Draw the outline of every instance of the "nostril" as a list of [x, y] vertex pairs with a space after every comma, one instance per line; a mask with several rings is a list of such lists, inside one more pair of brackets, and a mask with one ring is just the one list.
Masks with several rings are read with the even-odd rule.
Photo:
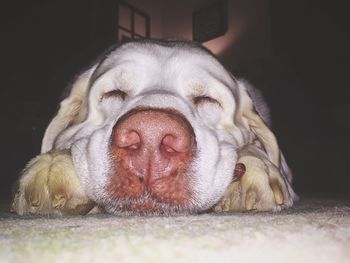
[[164, 136], [161, 142], [161, 148], [167, 152], [170, 153], [172, 153], [187, 152], [189, 147], [189, 141], [187, 137], [185, 136], [177, 136], [170, 134], [168, 134]]
[[116, 137], [116, 146], [120, 148], [125, 148], [131, 150], [136, 150], [140, 148], [141, 142], [141, 138], [139, 134], [136, 131], [132, 130], [120, 130]]
[[172, 135], [165, 135], [162, 140], [160, 145], [162, 149], [169, 153], [173, 153], [178, 152], [176, 148], [177, 148], [176, 142], [176, 138]]

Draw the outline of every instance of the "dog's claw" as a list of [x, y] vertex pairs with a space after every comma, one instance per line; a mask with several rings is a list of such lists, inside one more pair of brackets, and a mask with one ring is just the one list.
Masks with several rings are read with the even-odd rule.
[[65, 205], [67, 200], [65, 195], [61, 194], [55, 194], [53, 199], [52, 202], [52, 207], [58, 209], [63, 208]]
[[273, 192], [276, 204], [281, 205], [283, 205], [284, 201], [283, 193], [282, 193], [281, 189], [278, 184], [277, 182], [273, 182], [272, 184], [271, 182], [271, 188]]
[[29, 197], [29, 203], [30, 203], [32, 207], [39, 207], [40, 203], [40, 198], [38, 193], [36, 192], [32, 192]]
[[257, 197], [257, 193], [253, 190], [251, 189], [247, 191], [246, 195], [245, 206], [246, 210], [255, 210], [257, 209], [256, 205]]
[[14, 196], [10, 205], [10, 212], [12, 213], [16, 212], [18, 204], [19, 193], [17, 191]]

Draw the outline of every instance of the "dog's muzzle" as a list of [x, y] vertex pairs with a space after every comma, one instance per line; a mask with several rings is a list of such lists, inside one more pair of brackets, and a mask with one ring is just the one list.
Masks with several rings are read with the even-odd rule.
[[[124, 200], [128, 201], [124, 209], [149, 210], [157, 210], [159, 205], [163, 204], [180, 206], [185, 205], [190, 199], [192, 194], [190, 186], [191, 173], [189, 168], [196, 149], [196, 141], [194, 132], [192, 127], [185, 117], [177, 111], [169, 109], [138, 108], [130, 111], [118, 120], [113, 129], [110, 147], [110, 151], [113, 161], [113, 170], [108, 186], [108, 194], [115, 200]], [[141, 199], [145, 199], [137, 205], [131, 201]]]

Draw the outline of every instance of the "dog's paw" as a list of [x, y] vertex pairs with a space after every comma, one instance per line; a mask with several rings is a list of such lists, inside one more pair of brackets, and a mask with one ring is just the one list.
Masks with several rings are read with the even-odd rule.
[[18, 190], [14, 197], [11, 206], [11, 210], [21, 215], [29, 213], [32, 214], [84, 214], [88, 212], [93, 208], [94, 204], [87, 196], [73, 165], [71, 155], [66, 151], [54, 151], [40, 155], [30, 161], [20, 177], [18, 185]]
[[214, 208], [214, 211], [218, 212], [227, 211], [244, 211], [248, 210], [263, 211], [279, 211], [283, 208], [289, 207], [293, 205], [293, 197], [296, 195], [288, 188], [287, 183], [280, 173], [278, 168], [266, 159], [252, 155], [246, 155], [239, 158], [237, 163], [243, 164], [245, 168], [245, 172], [238, 180], [234, 180], [228, 187], [223, 197]]

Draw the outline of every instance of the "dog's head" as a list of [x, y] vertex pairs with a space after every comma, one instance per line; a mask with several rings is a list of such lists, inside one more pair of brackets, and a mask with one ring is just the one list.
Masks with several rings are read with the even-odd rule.
[[73, 85], [69, 96], [61, 102], [60, 110], [47, 128], [43, 141], [42, 152], [46, 152], [52, 149], [70, 149], [75, 167], [90, 198], [114, 213], [125, 211], [169, 213], [187, 211], [203, 211], [213, 206], [222, 196], [232, 179], [237, 158], [237, 150], [244, 145], [257, 140], [272, 162], [278, 164], [280, 155], [275, 138], [257, 113], [243, 83], [234, 79], [208, 50], [190, 42], [176, 41], [155, 41], [147, 40], [124, 44], [112, 50], [91, 68], [79, 76]]

